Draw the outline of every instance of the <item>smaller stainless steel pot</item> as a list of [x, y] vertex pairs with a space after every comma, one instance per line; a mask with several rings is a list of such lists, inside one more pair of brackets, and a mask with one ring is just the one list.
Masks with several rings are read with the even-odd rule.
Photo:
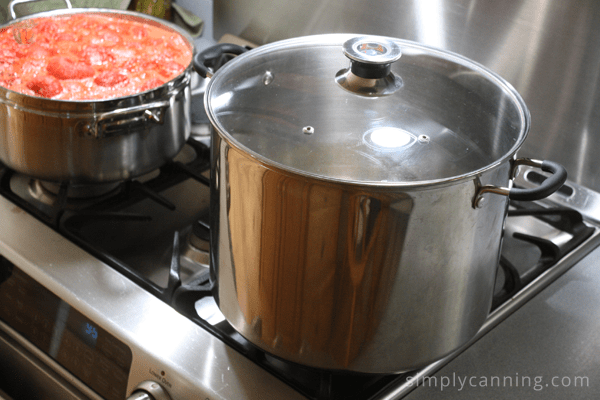
[[[471, 339], [489, 315], [509, 198], [538, 200], [558, 189], [566, 179], [566, 170], [556, 163], [515, 158], [529, 130], [530, 115], [521, 97], [505, 80], [481, 66], [458, 55], [399, 39], [342, 35], [320, 35], [272, 43], [241, 55], [217, 70], [206, 88], [205, 105], [213, 126], [211, 192], [211, 267], [220, 309], [234, 328], [252, 343], [281, 358], [318, 368], [376, 373], [400, 372], [415, 369], [443, 357]], [[510, 187], [519, 165], [533, 165], [554, 174], [532, 192]], [[207, 75], [206, 65], [220, 53], [213, 48], [195, 59], [197, 72]]]
[[[0, 87], [0, 161], [10, 168], [33, 177], [50, 181], [69, 181], [75, 183], [93, 183], [118, 181], [138, 176], [160, 166], [175, 156], [181, 149], [189, 136], [191, 127], [190, 108], [190, 87], [191, 61], [183, 73], [156, 89], [120, 98], [98, 101], [63, 101], [25, 95]], [[193, 53], [193, 41], [187, 33], [175, 25], [162, 20], [139, 13], [104, 9], [72, 9], [67, 9], [40, 13], [16, 19], [3, 26], [7, 27], [33, 18], [81, 13], [95, 13], [155, 25], [177, 33], [184, 37]], [[11, 3], [11, 13], [14, 17], [13, 5], [24, 1]]]

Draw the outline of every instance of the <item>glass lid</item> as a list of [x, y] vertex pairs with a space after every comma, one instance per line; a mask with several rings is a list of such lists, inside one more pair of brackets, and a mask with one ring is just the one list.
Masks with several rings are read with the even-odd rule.
[[521, 97], [506, 81], [483, 67], [461, 56], [406, 41], [381, 37], [348, 35], [319, 35], [286, 40], [257, 48], [235, 58], [216, 72], [208, 85], [205, 102], [209, 118], [225, 140], [263, 162], [289, 171], [327, 180], [371, 184], [424, 184], [472, 176], [496, 165], [514, 154], [525, 138], [529, 127], [529, 114]]

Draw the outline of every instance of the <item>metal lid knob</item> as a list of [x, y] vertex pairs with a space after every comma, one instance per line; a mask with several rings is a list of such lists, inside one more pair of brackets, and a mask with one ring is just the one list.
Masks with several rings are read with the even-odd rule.
[[402, 55], [400, 47], [393, 41], [383, 37], [375, 36], [359, 36], [346, 41], [342, 46], [344, 55], [350, 59], [352, 63], [351, 70], [356, 76], [367, 79], [378, 79], [383, 78], [390, 73], [391, 64], [399, 59]]

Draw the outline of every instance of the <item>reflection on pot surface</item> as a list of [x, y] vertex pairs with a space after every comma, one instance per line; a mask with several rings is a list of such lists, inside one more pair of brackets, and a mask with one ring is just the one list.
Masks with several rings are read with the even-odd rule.
[[[232, 325], [245, 337], [269, 352], [286, 359], [313, 366], [371, 372], [411, 370], [444, 355], [469, 339], [485, 319], [489, 310], [500, 247], [500, 236], [507, 203], [505, 196], [491, 196], [483, 209], [474, 210], [471, 205], [475, 187], [471, 181], [448, 188], [406, 191], [367, 188], [325, 183], [273, 169], [260, 163], [216, 137], [218, 145], [215, 204], [211, 205], [211, 232], [213, 242], [215, 267], [220, 308]], [[485, 180], [505, 181], [511, 166], [507, 164], [487, 174]]]

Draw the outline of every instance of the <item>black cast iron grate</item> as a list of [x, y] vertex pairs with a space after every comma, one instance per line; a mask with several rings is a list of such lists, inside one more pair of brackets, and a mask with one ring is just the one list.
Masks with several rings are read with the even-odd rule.
[[582, 216], [577, 210], [561, 207], [546, 208], [534, 203], [528, 202], [511, 201], [511, 206], [516, 208], [508, 211], [508, 218], [516, 217], [529, 216], [537, 218], [562, 232], [566, 232], [572, 236], [567, 242], [558, 245], [546, 238], [516, 232], [512, 234], [514, 238], [530, 244], [538, 248], [541, 254], [537, 262], [526, 271], [520, 273], [515, 265], [505, 255], [501, 255], [499, 265], [504, 274], [504, 282], [501, 288], [496, 290], [493, 300], [491, 310], [493, 311], [532, 282], [538, 277], [553, 266], [567, 254], [571, 252], [592, 235], [595, 229], [585, 224]]

